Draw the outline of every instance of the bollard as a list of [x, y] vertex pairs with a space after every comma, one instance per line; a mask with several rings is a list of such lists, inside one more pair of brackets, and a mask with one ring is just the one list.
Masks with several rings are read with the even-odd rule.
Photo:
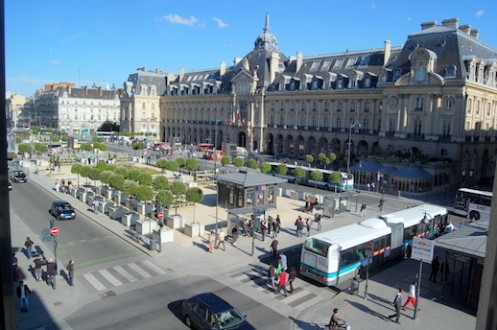
[[355, 295], [357, 295], [359, 291], [359, 283], [355, 277], [354, 277], [351, 283], [350, 289], [350, 294]]

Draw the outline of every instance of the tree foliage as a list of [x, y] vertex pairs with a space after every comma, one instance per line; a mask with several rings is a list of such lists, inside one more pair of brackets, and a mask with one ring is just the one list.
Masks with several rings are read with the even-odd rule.
[[231, 161], [230, 157], [225, 155], [225, 157], [224, 155], [221, 159], [221, 163], [224, 167], [225, 166], [231, 163]]
[[314, 162], [314, 156], [310, 154], [307, 154], [305, 157], [306, 162], [310, 165], [309, 166]]
[[153, 180], [152, 176], [148, 173], [145, 172], [141, 173], [140, 173], [138, 177], [138, 182], [141, 184], [139, 185], [144, 185], [151, 186], [153, 181]]
[[109, 180], [109, 184], [112, 188], [120, 190], [123, 190], [125, 180], [123, 175], [115, 174], [111, 176]]
[[196, 170], [200, 167], [199, 166], [197, 159], [191, 158], [186, 161], [186, 168], [190, 170]]
[[236, 158], [234, 163], [235, 167], [239, 168], [243, 166], [244, 164], [244, 158], [240, 157], [238, 157]]
[[261, 172], [261, 173], [266, 174], [270, 172], [271, 170], [271, 164], [267, 163], [269, 162], [265, 162], [263, 163], [262, 163], [260, 168]]
[[156, 176], [153, 180], [153, 185], [154, 189], [158, 190], [162, 190], [170, 188], [169, 187], [169, 181], [167, 177], [160, 175], [161, 176]]
[[141, 173], [138, 169], [131, 169], [128, 174], [128, 178], [129, 180], [138, 181]]
[[18, 148], [19, 153], [31, 153], [32, 150], [31, 145], [27, 144], [20, 144], [19, 143]]
[[129, 171], [126, 167], [122, 166], [120, 166], [116, 168], [114, 172], [119, 175], [124, 176], [122, 177], [127, 178], [129, 173]]
[[40, 143], [35, 143], [34, 149], [36, 150], [34, 151], [45, 153], [43, 152], [48, 152], [49, 149], [48, 146]]
[[154, 191], [152, 187], [150, 186], [141, 185], [137, 185], [133, 190], [132, 194], [137, 200], [142, 201], [149, 201], [153, 199], [154, 197]]
[[299, 179], [303, 179], [305, 175], [305, 171], [304, 168], [300, 167], [296, 167], [298, 168], [295, 168], [295, 174], [294, 172], [295, 177]]
[[156, 161], [156, 164], [161, 170], [163, 174], [168, 167], [169, 160], [168, 160], [165, 158], [161, 158]]
[[283, 175], [287, 175], [288, 171], [288, 168], [286, 164], [281, 164], [279, 165], [277, 170], [278, 174]]
[[341, 180], [341, 173], [339, 172], [333, 171], [335, 172], [331, 172], [328, 179], [329, 183], [340, 184]]
[[257, 161], [254, 159], [249, 159], [247, 163], [247, 167], [248, 167], [252, 169], [256, 169], [257, 167]]
[[191, 187], [193, 188], [188, 188], [185, 193], [185, 197], [188, 202], [196, 203], [202, 201], [204, 196], [203, 193], [203, 192], [200, 188], [196, 187]]
[[318, 170], [315, 170], [311, 172], [311, 179], [317, 181], [322, 181], [323, 179], [323, 174], [322, 172]]
[[174, 197], [171, 191], [170, 190], [162, 189], [164, 190], [160, 190], [156, 196], [156, 198], [157, 202], [164, 206], [168, 207], [173, 204], [174, 200]]
[[178, 164], [179, 168], [185, 167], [186, 163], [186, 162], [185, 158], [181, 157], [178, 158], [177, 159], [176, 157], [175, 162]]

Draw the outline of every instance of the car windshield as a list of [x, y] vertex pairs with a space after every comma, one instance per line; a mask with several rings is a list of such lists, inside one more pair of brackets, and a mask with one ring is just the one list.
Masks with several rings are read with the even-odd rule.
[[244, 322], [244, 318], [236, 309], [232, 309], [216, 314], [217, 319], [218, 317], [219, 324], [221, 329], [230, 329], [235, 327], [239, 325]]
[[73, 210], [71, 205], [69, 204], [63, 204], [59, 206], [59, 209], [63, 211], [71, 211]]

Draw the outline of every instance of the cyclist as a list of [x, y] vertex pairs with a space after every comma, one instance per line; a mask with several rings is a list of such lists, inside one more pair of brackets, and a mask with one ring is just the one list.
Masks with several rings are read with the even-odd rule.
[[338, 308], [336, 308], [333, 310], [333, 314], [331, 316], [329, 324], [327, 326], [332, 330], [336, 330], [340, 328], [338, 327], [346, 327], [346, 322], [340, 317]]

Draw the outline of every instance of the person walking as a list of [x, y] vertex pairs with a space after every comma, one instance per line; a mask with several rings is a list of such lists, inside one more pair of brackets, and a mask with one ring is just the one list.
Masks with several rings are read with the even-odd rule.
[[273, 239], [277, 237], [278, 229], [278, 223], [275, 221], [273, 221], [272, 224], [272, 231], [271, 238], [273, 238]]
[[224, 231], [221, 230], [218, 235], [218, 240], [217, 247], [215, 248], [219, 249], [219, 248], [222, 243], [223, 248], [223, 251], [225, 251], [225, 235]]
[[311, 227], [312, 229], [313, 219], [309, 217], [306, 220], [306, 226], [307, 232], [307, 236], [310, 237]]
[[47, 263], [46, 264], [47, 284], [51, 286], [55, 289], [56, 287], [56, 282], [57, 269], [57, 265], [53, 260], [52, 258], [49, 258]]
[[395, 310], [395, 314], [389, 315], [388, 317], [389, 319], [393, 319], [395, 316], [395, 322], [400, 324], [401, 307], [402, 301], [402, 288], [399, 288], [399, 290], [393, 301], [393, 303]]
[[284, 270], [286, 271], [288, 267], [288, 259], [286, 255], [282, 252], [280, 252], [279, 255], [279, 257], [282, 263], [283, 267]]
[[321, 214], [316, 214], [315, 217], [314, 222], [316, 222], [317, 226], [317, 230], [320, 231], [322, 230], [321, 218]]
[[382, 212], [383, 208], [384, 200], [383, 196], [382, 196], [379, 203], [379, 211]]
[[276, 285], [275, 286], [276, 274], [276, 270], [272, 262], [268, 268], [268, 273], [267, 271], [268, 280], [267, 282], [268, 286], [271, 282], [271, 285], [274, 289]]
[[435, 256], [431, 264], [431, 273], [429, 279], [429, 281], [437, 282], [437, 278], [438, 272], [440, 266], [439, 257], [437, 256]]
[[99, 204], [98, 200], [94, 199], [92, 203], [92, 211], [96, 214], [98, 214], [98, 204]]
[[402, 306], [402, 310], [405, 310], [405, 308], [408, 304], [412, 304], [414, 308], [415, 309], [417, 305], [416, 298], [416, 281], [412, 281], [411, 285], [409, 287], [408, 299], [406, 301]]
[[264, 219], [261, 224], [261, 230], [262, 240], [264, 243], [265, 239], [265, 233], [267, 232], [268, 228], [267, 220]]
[[24, 247], [25, 245], [26, 255], [29, 260], [32, 256], [32, 249], [34, 242], [29, 238], [31, 237], [27, 237], [24, 245]]
[[28, 312], [29, 302], [28, 295], [32, 294], [28, 286], [23, 283], [22, 279], [16, 289], [17, 299], [18, 297], [21, 313], [26, 313]]
[[289, 286], [289, 292], [290, 294], [294, 292], [293, 282], [295, 281], [297, 274], [296, 270], [294, 266], [290, 266], [292, 267], [289, 267], [289, 271], [288, 272], [289, 276], [288, 280]]
[[273, 256], [273, 260], [277, 258], [276, 257], [278, 250], [278, 240], [274, 239], [271, 244], [270, 246], [272, 253]]
[[38, 283], [41, 279], [42, 275], [42, 266], [45, 265], [44, 261], [39, 257], [38, 257], [33, 260], [34, 266], [34, 273], [35, 279]]
[[302, 233], [304, 226], [304, 224], [301, 216], [298, 216], [295, 223], [296, 229], [296, 236], [298, 237], [302, 237]]
[[236, 242], [238, 238], [238, 230], [236, 224], [232, 229], [232, 245], [236, 247]]
[[215, 244], [215, 236], [214, 231], [210, 231], [208, 238], [208, 242], [209, 252], [212, 254], [214, 250]]
[[366, 204], [364, 201], [361, 206], [360, 213], [361, 211], [361, 217], [364, 217], [365, 214]]
[[277, 233], [279, 233], [281, 228], [281, 222], [279, 214], [278, 214], [276, 218], [277, 228]]
[[288, 295], [287, 289], [286, 287], [288, 280], [288, 273], [287, 273], [284, 271], [279, 274], [279, 278], [277, 294], [281, 294], [280, 293], [282, 289], [286, 298]]
[[71, 259], [66, 266], [66, 270], [68, 271], [68, 281], [70, 286], [74, 286], [74, 279], [75, 263], [74, 259]]

